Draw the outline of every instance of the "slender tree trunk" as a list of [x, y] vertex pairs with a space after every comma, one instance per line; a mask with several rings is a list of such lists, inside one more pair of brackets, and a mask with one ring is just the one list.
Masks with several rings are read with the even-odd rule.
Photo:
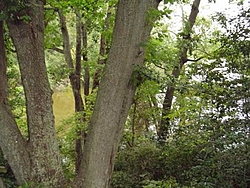
[[[75, 101], [75, 112], [79, 112], [84, 110], [83, 105], [83, 100], [81, 96], [81, 86], [80, 82], [81, 70], [81, 25], [78, 20], [76, 28], [77, 29], [76, 44], [76, 64], [74, 69], [73, 61], [71, 53], [70, 41], [69, 40], [69, 35], [66, 23], [66, 19], [61, 10], [59, 8], [58, 12], [61, 26], [62, 35], [63, 39], [63, 44], [64, 48], [63, 49], [66, 63], [71, 70], [71, 72], [69, 76], [72, 88]], [[79, 16], [77, 16], [77, 19], [80, 19]]]
[[175, 82], [179, 77], [183, 66], [187, 61], [187, 57], [188, 47], [186, 44], [190, 43], [191, 39], [191, 33], [197, 16], [199, 11], [199, 8], [200, 0], [194, 0], [189, 18], [187, 23], [185, 24], [184, 31], [183, 30], [184, 35], [182, 39], [182, 43], [185, 44], [180, 50], [180, 56], [178, 64], [175, 67], [172, 72], [172, 75], [175, 80], [174, 81], [173, 86], [169, 86], [166, 91], [164, 100], [163, 104], [162, 115], [161, 124], [158, 133], [160, 143], [164, 143], [166, 139], [170, 132], [171, 126], [169, 116], [168, 118], [172, 105], [172, 104], [175, 88]]
[[[75, 105], [75, 110], [76, 112], [80, 112], [84, 111], [83, 100], [81, 94], [81, 68], [82, 50], [82, 44], [81, 39], [82, 41], [81, 23], [81, 18], [80, 13], [77, 9], [76, 12], [76, 56], [75, 71], [73, 75], [74, 79], [70, 82], [73, 82], [72, 85], [74, 91]], [[69, 51], [70, 49], [66, 50]]]
[[133, 113], [132, 119], [131, 126], [132, 137], [130, 146], [133, 147], [135, 146], [135, 126], [136, 114], [137, 106], [137, 102], [135, 99], [133, 103], [134, 104]]
[[[75, 168], [76, 174], [78, 173], [80, 169], [83, 156], [83, 150], [86, 139], [87, 133], [85, 133], [87, 132], [80, 127], [78, 128], [77, 129], [77, 137], [75, 149], [76, 149], [76, 161]], [[83, 33], [80, 35], [76, 35], [80, 38], [77, 40], [81, 40], [80, 36], [82, 36], [83, 48], [83, 53], [81, 53], [82, 49], [80, 52], [79, 56], [83, 55], [82, 56], [84, 61], [86, 64], [88, 60], [87, 53], [87, 36], [86, 25], [81, 22], [80, 16], [78, 13], [78, 18], [77, 23], [78, 21], [77, 31]], [[84, 69], [84, 87], [85, 105], [87, 101], [86, 96], [90, 95], [89, 94], [89, 84], [90, 80], [89, 73], [89, 67], [86, 66]], [[80, 122], [84, 123], [86, 120], [86, 115], [84, 112], [80, 118]], [[79, 24], [79, 23], [81, 23], [81, 28]]]
[[154, 10], [158, 5], [159, 1], [153, 0], [119, 0], [112, 43], [107, 62], [102, 79], [100, 83], [96, 102], [90, 125], [86, 143], [84, 149], [83, 161], [80, 170], [76, 179], [76, 187], [81, 188], [106, 188], [109, 186], [114, 164], [114, 160], [123, 131], [125, 122], [134, 97], [135, 90], [135, 86], [132, 80], [132, 75], [134, 66], [140, 66], [143, 64], [144, 60], [143, 50], [141, 45], [147, 41], [151, 32], [152, 26], [148, 19], [148, 12]]
[[73, 61], [71, 53], [71, 49], [70, 44], [69, 35], [66, 23], [66, 19], [61, 9], [58, 9], [58, 13], [60, 22], [62, 35], [63, 39], [63, 51], [66, 63], [67, 63], [68, 67], [68, 68], [73, 69], [70, 71], [73, 71], [74, 67], [73, 65]]
[[[88, 61], [88, 56], [87, 49], [88, 45], [87, 38], [87, 28], [86, 24], [82, 23], [82, 35], [83, 47], [83, 51], [82, 55], [84, 63], [87, 63]], [[89, 68], [90, 67], [86, 66], [84, 68], [84, 95], [87, 96], [89, 95], [90, 89], [90, 73]], [[85, 99], [85, 104], [86, 102], [86, 97]]]
[[[69, 77], [73, 93], [75, 105], [75, 112], [84, 112], [84, 108], [83, 101], [81, 93], [81, 66], [82, 46], [82, 29], [81, 18], [79, 10], [76, 10], [76, 61], [75, 66], [74, 68], [71, 52], [68, 29], [67, 28], [65, 15], [64, 17], [62, 10], [59, 9], [58, 12], [60, 21], [63, 40], [64, 52], [65, 60], [68, 66], [71, 70]], [[85, 137], [85, 132], [80, 129], [82, 128], [77, 127], [76, 129], [76, 133], [77, 137], [75, 145], [76, 158], [75, 167], [76, 174], [79, 170], [82, 159], [83, 149]], [[83, 117], [79, 119], [80, 123], [85, 121], [84, 117]]]
[[[84, 110], [83, 102], [81, 94], [81, 69], [82, 49], [82, 25], [80, 12], [77, 9], [76, 12], [76, 60], [75, 75], [77, 75], [77, 82], [75, 86], [76, 87], [78, 92], [76, 96], [75, 94], [75, 111], [78, 112], [83, 112]], [[77, 133], [76, 131], [77, 137], [75, 146], [76, 154], [76, 159], [75, 168], [75, 172], [78, 173], [82, 159], [83, 155], [83, 150], [85, 138], [85, 132], [81, 127], [77, 127]], [[85, 116], [83, 114], [82, 117], [79, 118], [79, 120], [82, 124], [85, 120]]]
[[0, 21], [0, 81], [0, 103], [5, 104], [7, 104], [7, 77], [6, 73], [7, 69], [7, 63], [5, 51], [4, 36], [4, 22], [2, 21]]
[[[9, 163], [16, 178], [21, 183], [29, 181], [32, 181], [36, 184], [41, 183], [49, 187], [56, 187], [64, 180], [58, 146], [55, 133], [55, 128], [52, 104], [52, 92], [49, 83], [45, 64], [44, 47], [44, 2], [39, 0], [29, 0], [26, 8], [25, 14], [28, 14], [30, 21], [24, 21], [20, 19], [21, 12], [13, 12], [12, 17], [8, 19], [7, 23], [9, 28], [10, 35], [16, 49], [21, 75], [22, 83], [24, 88], [26, 103], [26, 108], [29, 138], [27, 143], [22, 137], [17, 127], [13, 116], [6, 106], [0, 105], [0, 117], [1, 134], [0, 132], [1, 147], [5, 156]], [[5, 7], [3, 8], [7, 9], [10, 7]]]
[[[106, 60], [104, 59], [106, 54], [107, 54], [107, 40], [105, 35], [104, 32], [108, 30], [110, 26], [110, 20], [111, 14], [109, 10], [111, 8], [109, 7], [105, 20], [105, 24], [103, 30], [104, 30], [102, 34], [101, 33], [100, 46], [100, 50], [99, 54], [98, 65], [104, 65]], [[92, 90], [96, 89], [99, 85], [100, 78], [102, 69], [98, 67], [94, 75], [93, 81], [93, 85]]]

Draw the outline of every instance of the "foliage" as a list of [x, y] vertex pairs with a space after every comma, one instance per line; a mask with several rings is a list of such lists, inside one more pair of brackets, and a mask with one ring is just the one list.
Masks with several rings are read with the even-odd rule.
[[7, 72], [8, 81], [9, 103], [16, 119], [16, 121], [20, 129], [24, 136], [27, 136], [27, 130], [26, 123], [27, 121], [25, 113], [26, 112], [25, 99], [23, 88], [20, 78], [20, 74], [18, 70], [18, 66], [16, 62], [11, 62], [14, 60], [10, 58], [9, 59], [8, 64], [9, 64]]
[[[209, 35], [205, 35], [205, 29], [199, 26], [197, 31], [203, 31], [201, 35], [193, 34], [197, 40], [192, 44], [194, 51], [189, 55], [196, 58], [203, 56], [202, 60], [189, 62], [183, 70], [177, 83], [174, 104], [170, 115], [172, 130], [171, 135], [163, 147], [158, 146], [156, 139], [152, 139], [148, 142], [157, 144], [144, 146], [145, 139], [140, 139], [144, 134], [137, 130], [141, 125], [136, 123], [135, 133], [137, 137], [136, 146], [130, 147], [124, 144], [118, 155], [113, 178], [113, 187], [235, 187], [249, 187], [250, 182], [249, 161], [249, 82], [249, 36], [249, 32], [247, 28], [249, 10], [244, 10], [235, 18], [229, 19], [223, 15], [220, 15], [219, 20], [227, 33], [219, 32], [214, 32], [215, 36]], [[147, 69], [152, 70], [149, 75], [152, 77], [159, 77], [158, 81], [166, 80], [167, 86], [170, 83], [167, 78], [164, 79], [163, 73], [167, 74], [171, 69], [171, 63], [164, 64], [163, 62], [174, 61], [174, 51], [178, 49], [167, 46], [169, 54], [165, 52], [163, 47], [166, 42], [167, 36], [156, 34], [148, 45], [147, 61], [152, 63], [148, 63]], [[145, 105], [145, 101], [142, 93], [150, 92], [155, 86], [151, 81], [151, 87], [147, 88], [147, 86], [143, 84], [138, 93], [139, 97], [139, 104]], [[145, 106], [136, 110], [137, 118], [142, 118], [149, 109]], [[131, 141], [131, 137], [126, 130], [123, 144]], [[152, 111], [148, 114], [152, 117], [158, 113]], [[155, 122], [150, 122], [149, 125], [156, 125]], [[162, 87], [156, 87], [159, 91]], [[173, 49], [171, 53], [169, 49]], [[157, 172], [157, 176], [153, 175]]]
[[[76, 153], [74, 149], [75, 147], [75, 140], [78, 139], [77, 133], [80, 131], [84, 131], [87, 135], [88, 128], [88, 124], [89, 120], [92, 114], [93, 109], [93, 105], [95, 101], [96, 96], [96, 92], [92, 92], [89, 96], [87, 96], [85, 107], [86, 110], [83, 112], [78, 112], [67, 118], [62, 121], [57, 129], [57, 133], [59, 136], [58, 143], [59, 141], [59, 146], [62, 157], [62, 163], [65, 174], [66, 179], [71, 181], [74, 179], [75, 175], [75, 163]], [[81, 117], [83, 116], [84, 113], [85, 121], [83, 122], [81, 121]]]
[[[210, 31], [211, 21], [204, 18], [197, 19], [191, 42], [183, 41], [183, 33], [172, 34], [169, 27], [157, 21], [150, 40], [146, 45], [146, 67], [135, 67], [133, 80], [138, 87], [134, 99], [133, 104], [128, 116], [123, 137], [116, 160], [111, 187], [116, 188], [160, 188], [181, 187], [185, 188], [198, 187], [219, 187], [223, 188], [238, 187], [247, 188], [250, 184], [250, 141], [249, 137], [250, 93], [249, 89], [250, 81], [250, 46], [249, 37], [250, 9], [242, 9], [238, 16], [231, 18], [219, 13], [216, 18], [222, 26], [222, 31]], [[88, 61], [83, 63], [83, 70], [88, 66], [92, 78], [97, 69], [104, 67], [97, 64], [99, 58], [99, 41], [101, 34], [107, 38], [106, 49], [110, 48], [114, 22], [114, 12], [117, 1], [57, 1], [49, 0], [46, 5], [45, 18], [45, 37], [47, 69], [52, 87], [58, 89], [68, 77], [70, 71], [64, 62], [63, 54], [54, 51], [53, 48], [63, 49], [59, 23], [55, 10], [59, 8], [66, 13], [71, 38], [75, 38], [74, 15], [75, 9], [81, 9], [83, 22], [87, 25], [88, 39], [88, 49], [82, 49], [88, 52]], [[85, 96], [84, 112], [75, 114], [71, 117], [64, 120], [58, 130], [59, 143], [66, 180], [72, 181], [75, 176], [75, 141], [79, 130], [87, 132], [89, 121], [93, 111], [97, 91], [93, 90], [89, 96]], [[16, 120], [23, 134], [27, 137], [27, 131], [25, 111], [25, 99], [15, 56], [10, 52], [13, 47], [6, 37], [8, 56], [8, 69], [9, 101]], [[169, 116], [171, 123], [171, 133], [165, 144], [160, 146], [157, 140], [157, 133], [161, 120], [162, 93], [175, 82], [176, 84], [174, 101]], [[173, 78], [171, 73], [179, 59], [179, 50], [184, 46], [188, 47], [190, 61], [186, 63], [179, 78]], [[165, 15], [169, 18], [170, 10], [166, 7], [162, 11], [150, 12], [149, 22]], [[108, 11], [112, 13], [110, 29], [105, 30], [105, 17]], [[7, 187], [16, 187], [11, 173], [5, 178]], [[0, 165], [7, 165], [1, 152], [0, 154]], [[71, 40], [73, 58], [74, 56], [75, 41]], [[19, 187], [24, 188], [34, 186], [31, 182]], [[14, 11], [23, 11], [23, 6], [17, 6]], [[163, 3], [173, 3], [176, 1], [168, 0]], [[79, 121], [82, 117], [86, 118], [84, 122]], [[106, 59], [106, 55], [100, 58]]]
[[114, 173], [111, 187], [116, 188], [121, 188], [131, 187], [138, 188], [142, 186], [147, 178], [147, 180], [156, 179], [162, 177], [163, 160], [161, 162], [161, 150], [159, 149], [153, 144], [149, 142], [142, 143], [135, 147], [122, 149], [118, 154], [117, 159], [116, 157], [115, 171]]
[[144, 188], [177, 188], [179, 187], [175, 180], [171, 179], [167, 181], [146, 181], [146, 184], [148, 184], [142, 187]]
[[[8, 58], [7, 59], [7, 66], [8, 90], [8, 102], [10, 105], [12, 111], [16, 120], [17, 124], [19, 127], [22, 133], [26, 138], [27, 134], [27, 118], [25, 114], [26, 113], [25, 98], [19, 70], [19, 66], [17, 60], [16, 54], [14, 52], [14, 47], [9, 35], [8, 35], [6, 31], [4, 35], [5, 42], [6, 54]], [[7, 28], [3, 28], [6, 30], [7, 32]]]
[[74, 142], [77, 138], [77, 131], [82, 130], [82, 131], [86, 131], [87, 130], [87, 126], [81, 122], [79, 120], [83, 113], [77, 112], [79, 113], [76, 113], [72, 116], [64, 120], [60, 126], [58, 128], [59, 142], [59, 146], [62, 157], [62, 163], [65, 174], [66, 179], [72, 181], [74, 177], [75, 173], [75, 162], [76, 154], [74, 149], [75, 145], [75, 142]]
[[0, 20], [6, 20], [7, 18], [12, 20], [16, 22], [22, 21], [27, 22], [31, 21], [30, 20], [30, 18], [28, 14], [27, 8], [28, 8], [26, 0], [15, 0], [7, 1], [9, 0], [5, 0], [2, 2], [1, 3], [8, 8], [4, 9], [6, 10], [1, 10], [0, 16]]

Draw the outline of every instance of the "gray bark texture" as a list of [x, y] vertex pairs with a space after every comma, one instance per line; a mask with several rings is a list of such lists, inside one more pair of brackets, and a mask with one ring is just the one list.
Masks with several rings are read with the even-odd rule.
[[[6, 158], [9, 158], [8, 163], [13, 167], [13, 171], [17, 178], [16, 178], [18, 183], [24, 182], [28, 181], [29, 177], [29, 166], [30, 166], [28, 153], [26, 147], [26, 143], [21, 134], [16, 124], [7, 102], [7, 63], [5, 50], [4, 37], [4, 23], [2, 20], [0, 23], [0, 131], [0, 146]], [[1, 9], [4, 7], [1, 3]], [[24, 158], [19, 158], [22, 156]]]
[[[23, 139], [17, 127], [13, 116], [6, 106], [0, 104], [0, 141], [2, 150], [12, 169], [14, 174], [20, 184], [21, 183], [32, 181], [37, 184], [40, 183], [48, 187], [59, 187], [60, 182], [63, 181], [63, 176], [58, 146], [55, 133], [54, 120], [52, 105], [52, 91], [51, 91], [47, 75], [44, 52], [44, 2], [40, 0], [29, 0], [24, 11], [12, 12], [12, 16], [7, 21], [10, 34], [16, 49], [21, 75], [22, 83], [24, 88], [26, 103], [27, 122], [29, 136], [27, 141]], [[21, 20], [22, 15], [28, 15], [30, 20], [28, 21]], [[7, 7], [3, 8], [8, 9], [10, 4], [6, 3], [2, 3]]]
[[6, 187], [1, 177], [0, 178], [0, 188], [6, 188]]
[[84, 155], [79, 174], [76, 178], [76, 188], [106, 188], [109, 186], [114, 164], [114, 160], [123, 131], [125, 122], [135, 93], [135, 85], [132, 80], [133, 71], [135, 66], [142, 66], [144, 61], [143, 48], [142, 44], [148, 41], [152, 27], [152, 23], [150, 21], [150, 11], [157, 8], [159, 1], [153, 0], [120, 0], [118, 3], [115, 26], [113, 36], [112, 43], [107, 62], [99, 87], [98, 93], [93, 115], [91, 120], [86, 143], [84, 149]]
[[63, 39], [63, 51], [65, 58], [65, 60], [67, 64], [70, 69], [74, 69], [72, 56], [71, 53], [71, 48], [69, 40], [69, 35], [66, 23], [66, 19], [61, 9], [58, 9], [58, 13], [60, 22], [62, 35]]

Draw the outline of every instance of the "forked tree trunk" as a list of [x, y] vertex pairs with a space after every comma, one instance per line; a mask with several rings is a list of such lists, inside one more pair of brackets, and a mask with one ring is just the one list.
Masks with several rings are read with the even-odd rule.
[[109, 186], [114, 164], [114, 160], [123, 131], [125, 122], [135, 93], [135, 85], [132, 78], [133, 68], [136, 66], [140, 66], [144, 63], [144, 58], [142, 45], [148, 40], [152, 27], [152, 23], [150, 23], [150, 11], [157, 8], [159, 1], [153, 0], [120, 0], [118, 3], [118, 7], [116, 15], [116, 22], [114, 30], [112, 43], [107, 62], [102, 79], [100, 83], [96, 102], [88, 133], [87, 140], [84, 149], [84, 155], [79, 174], [76, 178], [76, 188], [106, 188]]
[[[52, 92], [49, 83], [45, 64], [44, 47], [44, 2], [40, 0], [29, 0], [24, 12], [20, 11], [10, 13], [13, 15], [7, 21], [11, 38], [12, 38], [16, 50], [21, 74], [22, 83], [24, 88], [26, 103], [26, 108], [28, 128], [28, 141], [26, 142], [21, 135], [14, 120], [13, 116], [6, 105], [1, 104], [0, 107], [0, 138], [1, 148], [9, 163], [15, 176], [19, 183], [30, 181], [34, 182], [36, 184], [41, 183], [48, 187], [57, 187], [64, 180], [58, 146], [55, 133], [55, 128], [52, 104]], [[29, 16], [29, 20], [27, 21], [21, 20], [23, 14]], [[9, 2], [4, 8], [6, 11], [8, 8]], [[1, 1], [2, 3], [6, 1]]]
[[175, 88], [175, 82], [179, 77], [183, 66], [187, 61], [187, 55], [188, 49], [189, 49], [187, 44], [191, 42], [191, 35], [194, 24], [199, 11], [199, 8], [200, 0], [194, 0], [189, 18], [187, 23], [185, 23], [185, 27], [183, 29], [183, 33], [184, 35], [182, 39], [183, 46], [179, 51], [180, 58], [172, 72], [172, 76], [173, 76], [175, 80], [174, 81], [173, 86], [169, 86], [166, 91], [163, 104], [162, 115], [161, 121], [158, 133], [160, 143], [164, 144], [166, 139], [169, 135], [170, 133], [171, 125], [169, 115], [171, 110], [172, 104]]

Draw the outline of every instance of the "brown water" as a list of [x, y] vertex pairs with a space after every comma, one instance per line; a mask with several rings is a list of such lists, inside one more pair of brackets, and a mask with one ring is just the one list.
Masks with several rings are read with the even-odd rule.
[[55, 122], [57, 128], [61, 123], [62, 121], [63, 120], [73, 115], [74, 111], [74, 103], [73, 94], [71, 88], [67, 88], [64, 90], [55, 90], [52, 97], [53, 101], [53, 109], [55, 117]]

